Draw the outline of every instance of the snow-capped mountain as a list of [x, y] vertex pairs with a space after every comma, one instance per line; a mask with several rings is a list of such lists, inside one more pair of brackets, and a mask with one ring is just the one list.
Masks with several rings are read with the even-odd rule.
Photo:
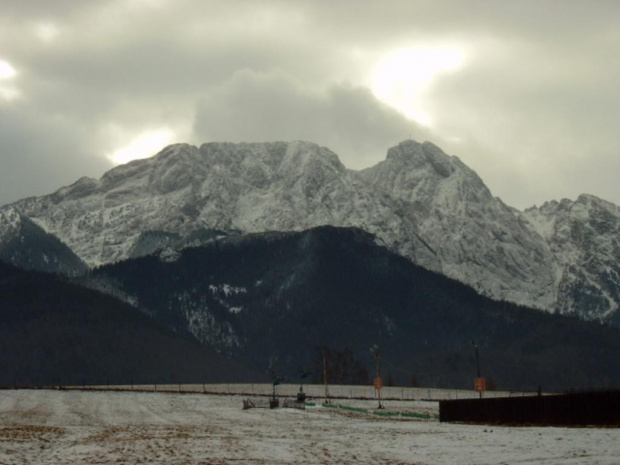
[[[358, 227], [375, 235], [379, 243], [417, 263], [473, 286], [489, 296], [543, 309], [579, 312], [580, 301], [568, 281], [557, 278], [578, 254], [569, 254], [535, 227], [532, 213], [520, 213], [493, 197], [481, 179], [456, 157], [447, 155], [432, 144], [406, 141], [390, 149], [386, 160], [371, 168], [359, 172], [346, 169], [333, 152], [315, 144], [297, 141], [265, 143], [208, 143], [199, 147], [183, 144], [169, 146], [150, 159], [138, 160], [110, 170], [99, 180], [84, 178], [50, 195], [21, 200], [12, 206], [48, 232], [57, 236], [91, 267], [150, 253], [163, 246], [179, 247], [206, 242], [223, 234], [271, 231], [295, 231], [323, 225]], [[616, 294], [608, 293], [609, 299], [589, 302], [588, 318], [608, 318], [618, 307]], [[587, 278], [600, 288], [609, 278], [591, 269]], [[574, 244], [584, 258], [592, 249], [579, 249], [579, 241]]]
[[400, 216], [410, 215], [417, 226], [416, 231], [435, 253], [441, 264], [441, 271], [448, 276], [460, 280], [493, 297], [549, 309], [555, 300], [552, 272], [552, 256], [543, 241], [521, 221], [514, 211], [492, 195], [481, 179], [455, 156], [449, 156], [429, 142], [419, 144], [413, 141], [406, 141], [389, 150], [385, 161], [361, 172], [362, 176], [375, 191], [386, 194], [399, 203]]
[[553, 265], [555, 282], [558, 297], [552, 309], [559, 313], [576, 315], [589, 320], [611, 321], [620, 322], [618, 307], [620, 300], [620, 207], [591, 195], [582, 195], [575, 201], [566, 200], [547, 202], [541, 206], [528, 209], [521, 215], [528, 223], [545, 241], [554, 257]]
[[155, 232], [181, 237], [189, 237], [203, 231], [224, 231], [259, 232], [271, 230], [301, 230], [320, 225], [357, 226], [374, 234], [389, 247], [432, 269], [440, 269], [440, 264], [433, 253], [417, 235], [408, 217], [399, 216], [390, 198], [375, 195], [359, 176], [345, 168], [334, 153], [315, 144], [301, 142], [283, 143], [278, 142], [262, 144], [207, 143], [198, 148], [184, 144], [170, 146], [150, 159], [136, 161], [112, 169], [99, 180], [83, 178], [51, 195], [19, 201], [15, 206], [47, 231], [57, 235], [91, 266], [127, 259], [134, 245], [143, 240], [143, 234]]

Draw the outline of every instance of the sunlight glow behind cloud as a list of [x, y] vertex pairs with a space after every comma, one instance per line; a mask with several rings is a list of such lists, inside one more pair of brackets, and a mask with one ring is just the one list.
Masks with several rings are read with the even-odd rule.
[[8, 61], [2, 60], [0, 58], [0, 79], [9, 79], [13, 78], [17, 74], [15, 69], [14, 68]]
[[462, 67], [466, 58], [466, 54], [461, 48], [450, 46], [439, 46], [437, 47], [418, 47], [403, 49], [391, 53], [376, 66], [371, 76], [371, 88], [378, 99], [395, 108], [409, 118], [426, 126], [432, 126], [433, 122], [432, 116], [425, 112], [421, 105], [420, 99], [422, 95], [429, 87], [437, 76], [442, 73], [455, 71]]
[[21, 96], [21, 92], [17, 89], [13, 87], [1, 86], [0, 84], [0, 99], [2, 99], [6, 101], [11, 101], [16, 99], [20, 97]]
[[17, 74], [17, 72], [13, 66], [7, 61], [0, 59], [0, 100], [4, 100], [9, 102], [18, 98], [21, 96], [21, 92], [11, 84], [6, 84], [1, 81], [8, 81], [13, 79]]
[[107, 156], [115, 165], [124, 164], [137, 159], [147, 158], [155, 154], [163, 148], [171, 143], [175, 135], [169, 129], [158, 129], [160, 130], [145, 131], [135, 138], [127, 145], [117, 149], [112, 153]]

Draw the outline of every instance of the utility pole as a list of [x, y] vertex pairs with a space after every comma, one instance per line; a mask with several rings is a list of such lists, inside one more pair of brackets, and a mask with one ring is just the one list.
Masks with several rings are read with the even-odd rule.
[[326, 357], [327, 356], [323, 355], [323, 373], [325, 392], [325, 404], [329, 403], [329, 392], [327, 378], [327, 366]]
[[375, 390], [377, 391], [378, 401], [378, 409], [383, 409], [384, 408], [381, 402], [381, 396], [382, 382], [380, 368], [380, 350], [378, 345], [374, 345], [372, 349], [371, 349], [374, 354], [375, 358], [376, 366], [376, 376], [374, 382]]
[[483, 391], [485, 387], [484, 384], [484, 380], [482, 380], [480, 368], [479, 357], [478, 345], [472, 339], [472, 344], [475, 350], [476, 363], [477, 367], [477, 376], [475, 384], [476, 388], [477, 389], [479, 393], [480, 399], [482, 399]]
[[477, 366], [477, 377], [480, 378], [481, 376], [479, 360], [479, 353], [477, 344], [473, 341], [472, 340], [472, 345], [473, 345], [475, 350], [475, 354]]

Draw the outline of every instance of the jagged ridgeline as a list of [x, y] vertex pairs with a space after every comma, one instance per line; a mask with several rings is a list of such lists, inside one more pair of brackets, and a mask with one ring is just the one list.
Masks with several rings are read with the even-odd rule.
[[456, 157], [448, 155], [430, 142], [418, 143], [409, 139], [390, 149], [385, 160], [363, 171], [347, 170], [331, 150], [308, 142], [240, 143], [210, 143], [197, 147], [185, 144], [169, 146], [153, 157], [114, 168], [98, 180], [85, 178], [52, 194], [20, 201], [11, 206], [48, 233], [57, 237], [90, 267], [151, 253], [161, 246], [180, 248], [206, 242], [224, 234], [302, 230], [326, 224], [341, 227], [358, 227], [374, 235], [390, 250], [422, 266], [458, 280], [491, 297], [554, 312], [570, 314], [600, 322], [617, 322], [620, 297], [620, 214], [617, 206], [587, 194], [574, 201], [553, 202], [520, 213], [492, 195], [479, 176]]
[[[356, 369], [356, 382], [373, 367], [372, 345], [378, 344], [382, 351], [384, 375], [389, 372], [395, 383], [409, 384], [413, 378], [423, 385], [470, 387], [476, 368], [471, 341], [475, 340], [480, 349], [483, 374], [492, 378], [498, 386], [508, 389], [544, 387], [554, 389], [617, 385], [620, 380], [620, 336], [618, 330], [492, 300], [478, 294], [470, 287], [419, 266], [377, 244], [375, 237], [357, 228], [337, 228], [324, 226], [301, 232], [267, 233], [221, 238], [201, 247], [185, 249], [172, 257], [167, 252], [99, 267], [82, 283], [117, 294], [179, 334], [191, 334], [203, 344], [262, 372], [274, 369], [279, 373], [295, 373], [301, 366], [312, 367], [326, 350]], [[345, 373], [341, 379], [352, 381]]]

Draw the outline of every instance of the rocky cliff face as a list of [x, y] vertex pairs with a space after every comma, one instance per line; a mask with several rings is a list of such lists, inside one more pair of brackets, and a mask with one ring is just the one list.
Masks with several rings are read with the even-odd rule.
[[413, 141], [406, 141], [389, 150], [386, 160], [360, 174], [376, 192], [383, 193], [399, 203], [400, 215], [414, 218], [418, 233], [435, 253], [441, 264], [441, 271], [448, 276], [458, 279], [495, 298], [548, 309], [555, 299], [551, 254], [543, 241], [508, 207], [499, 198], [494, 198], [481, 179], [456, 157], [447, 155], [432, 143], [419, 144]]
[[554, 258], [553, 263], [555, 286], [557, 290], [557, 299], [551, 309], [559, 313], [576, 315], [589, 320], [605, 321], [618, 319], [618, 306], [620, 302], [620, 210], [616, 205], [590, 195], [582, 195], [575, 201], [567, 200], [548, 202], [538, 208], [533, 207], [523, 212], [522, 217], [545, 241]]
[[[58, 237], [92, 267], [150, 253], [161, 247], [181, 247], [207, 242], [221, 235], [269, 231], [295, 231], [323, 225], [358, 227], [375, 235], [379, 243], [419, 264], [469, 284], [486, 295], [552, 311], [580, 313], [584, 301], [588, 299], [586, 318], [609, 319], [617, 309], [618, 246], [613, 234], [617, 232], [617, 207], [590, 197], [591, 212], [605, 219], [585, 221], [563, 213], [553, 203], [522, 214], [493, 197], [481, 179], [457, 158], [449, 156], [432, 144], [406, 141], [389, 150], [386, 160], [362, 172], [347, 170], [332, 151], [308, 142], [241, 143], [210, 143], [197, 147], [184, 144], [169, 146], [153, 157], [114, 168], [98, 180], [84, 178], [50, 195], [22, 200], [12, 206], [46, 231]], [[568, 224], [571, 231], [549, 235], [541, 225], [557, 221]], [[602, 258], [595, 263], [589, 258], [592, 254]], [[606, 237], [602, 248], [599, 236]], [[568, 240], [571, 252], [565, 252]]]

